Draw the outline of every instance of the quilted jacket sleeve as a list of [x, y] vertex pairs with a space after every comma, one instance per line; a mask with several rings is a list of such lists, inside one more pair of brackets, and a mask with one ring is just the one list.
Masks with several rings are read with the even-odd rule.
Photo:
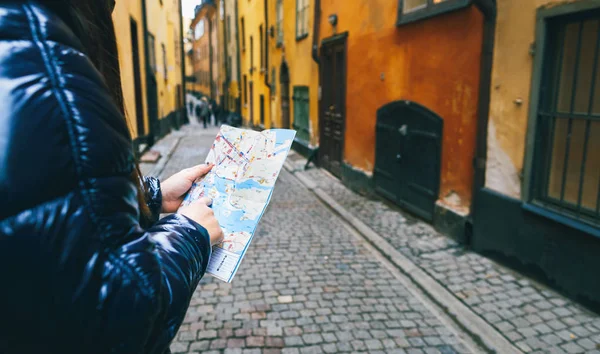
[[146, 194], [145, 196], [147, 203], [149, 209], [151, 213], [149, 222], [154, 223], [158, 221], [162, 207], [162, 196], [160, 182], [157, 178], [153, 177], [144, 177], [144, 185]]
[[[0, 44], [6, 49], [0, 55], [0, 70], [2, 113], [0, 132], [0, 196], [7, 202], [0, 205], [0, 269], [19, 266], [18, 271], [12, 272], [0, 297], [0, 314], [12, 320], [10, 327], [0, 327], [0, 352], [28, 352], [135, 353], [165, 353], [183, 320], [192, 295], [207, 266], [211, 248], [208, 233], [202, 226], [181, 215], [170, 215], [146, 229], [140, 227], [136, 187], [130, 179], [134, 161], [128, 129], [98, 72], [82, 52], [78, 41], [60, 20], [39, 6], [27, 2], [23, 5], [8, 5], [0, 13]], [[149, 179], [150, 207], [157, 216], [160, 206], [160, 187], [157, 180]], [[19, 339], [21, 334], [33, 329], [44, 337], [26, 342]], [[2, 23], [19, 29], [2, 31]]]

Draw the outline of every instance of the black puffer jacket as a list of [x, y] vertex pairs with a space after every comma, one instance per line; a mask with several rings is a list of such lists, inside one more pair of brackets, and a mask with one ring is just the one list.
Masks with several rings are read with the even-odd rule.
[[[172, 215], [162, 219], [146, 230], [140, 228], [136, 188], [129, 178], [134, 165], [129, 132], [100, 75], [82, 52], [81, 44], [63, 22], [35, 1], [25, 2], [0, 1], [0, 353], [164, 353], [184, 318], [191, 297], [206, 267], [210, 253], [209, 237], [205, 229], [182, 215]], [[149, 179], [151, 205], [156, 213], [161, 202], [159, 181]]]

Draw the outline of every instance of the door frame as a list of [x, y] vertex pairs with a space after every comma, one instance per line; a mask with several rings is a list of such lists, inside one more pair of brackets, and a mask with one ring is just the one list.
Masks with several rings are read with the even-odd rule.
[[[348, 31], [329, 37], [325, 38], [321, 41], [320, 52], [320, 62], [323, 63], [325, 55], [324, 54], [326, 47], [331, 47], [342, 44], [344, 47], [343, 54], [344, 52], [343, 85], [343, 104], [341, 108], [342, 110], [343, 122], [341, 150], [340, 173], [340, 179], [342, 172], [344, 163], [347, 120], [346, 108], [347, 102], [347, 82], [348, 40], [349, 33]], [[324, 115], [325, 110], [323, 96], [323, 85], [325, 74], [324, 65], [319, 65], [319, 82], [320, 94], [318, 106], [319, 113], [319, 120], [318, 124], [319, 130], [319, 144], [318, 163], [321, 167], [323, 150], [321, 148], [324, 138], [323, 134], [324, 132], [323, 125], [325, 120]]]

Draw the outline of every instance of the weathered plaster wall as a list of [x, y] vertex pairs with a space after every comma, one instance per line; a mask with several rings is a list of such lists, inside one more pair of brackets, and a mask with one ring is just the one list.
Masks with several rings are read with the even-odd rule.
[[483, 18], [477, 9], [469, 8], [406, 25], [396, 26], [398, 1], [380, 0], [356, 0], [351, 7], [341, 0], [322, 0], [321, 39], [335, 34], [333, 28], [327, 21], [328, 15], [338, 14], [337, 34], [348, 31], [347, 109], [344, 160], [353, 167], [368, 172], [372, 172], [375, 160], [375, 129], [377, 109], [391, 101], [410, 100], [417, 102], [435, 112], [444, 119], [444, 132], [440, 198], [449, 197], [449, 204], [470, 205], [473, 176], [472, 160], [474, 156]]
[[505, 0], [497, 2], [498, 11], [490, 109], [490, 121], [488, 135], [488, 151], [486, 175], [486, 187], [515, 198], [520, 198], [528, 119], [529, 101], [531, 90], [531, 81], [533, 58], [529, 51], [535, 39], [536, 11], [541, 6], [552, 6], [574, 1], [536, 0]]

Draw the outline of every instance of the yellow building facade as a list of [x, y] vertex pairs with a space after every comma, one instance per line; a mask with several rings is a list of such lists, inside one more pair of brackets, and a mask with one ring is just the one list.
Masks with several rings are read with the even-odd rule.
[[173, 127], [178, 127], [183, 120], [184, 111], [183, 82], [182, 21], [180, 0], [169, 0], [155, 1], [139, 0], [137, 1], [118, 1], [113, 14], [120, 58], [121, 74], [126, 113], [134, 141], [139, 141], [146, 145], [165, 135]]
[[248, 1], [238, 1], [240, 56], [240, 62], [243, 85], [242, 115], [247, 125], [263, 128], [271, 128], [270, 100], [271, 94], [270, 92], [266, 62], [267, 49], [265, 45], [266, 26], [265, 19], [266, 0], [250, 0]]
[[238, 2], [238, 35], [240, 54], [241, 76], [240, 80], [242, 115], [246, 124], [260, 128], [290, 128], [298, 131], [296, 142], [302, 152], [308, 152], [318, 146], [318, 105], [319, 72], [318, 65], [312, 56], [314, 0], [285, 1], [281, 0], [251, 0]]
[[184, 65], [185, 69], [185, 86], [187, 92], [192, 92], [196, 90], [195, 87], [196, 83], [195, 82], [194, 69], [193, 62], [194, 64], [193, 52], [193, 31], [191, 27], [192, 22], [191, 18], [183, 17], [183, 31], [184, 53], [185, 61]]
[[[144, 35], [142, 13], [142, 5], [140, 1], [117, 1], [113, 15], [113, 19], [117, 36], [122, 83], [126, 115], [133, 138], [144, 136], [149, 129], [149, 124], [146, 111], [147, 104], [146, 87], [146, 76], [144, 70], [145, 55], [143, 46], [144, 40]], [[135, 80], [139, 80], [137, 86]]]
[[305, 148], [298, 150], [314, 149], [319, 143], [319, 67], [312, 55], [312, 50], [314, 35], [314, 0], [287, 1], [283, 0], [269, 0], [269, 27], [270, 71], [273, 95], [271, 103], [272, 111], [271, 119], [276, 127], [297, 129], [296, 146], [300, 145]]
[[216, 9], [212, 1], [207, 1], [196, 7], [195, 12], [195, 16], [191, 23], [193, 50], [193, 68], [195, 79], [194, 92], [213, 97], [212, 87], [213, 75], [212, 71], [213, 45], [211, 34], [211, 29], [213, 26]]
[[219, 62], [221, 75], [220, 80], [222, 105], [224, 109], [230, 112], [237, 112], [240, 108], [240, 91], [239, 84], [240, 80], [238, 43], [237, 12], [237, 0], [220, 0], [218, 5], [219, 17]]
[[182, 39], [181, 32], [182, 22], [180, 0], [146, 1], [149, 54], [153, 60], [149, 63], [155, 75], [157, 90], [157, 110], [161, 137], [169, 125], [173, 113], [181, 110], [184, 106], [182, 69], [181, 46]]

